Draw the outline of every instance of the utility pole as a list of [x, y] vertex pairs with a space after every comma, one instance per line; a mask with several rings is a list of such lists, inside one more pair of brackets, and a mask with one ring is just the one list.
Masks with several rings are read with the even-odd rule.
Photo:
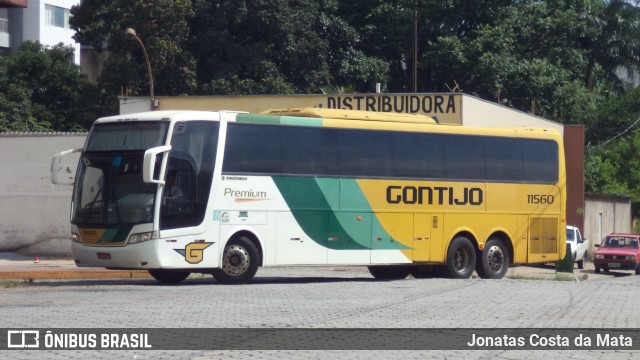
[[413, 18], [413, 35], [412, 68], [412, 91], [417, 94], [417, 61], [418, 55], [417, 57], [418, 47], [418, 36], [417, 32], [418, 26], [418, 11], [414, 9]]

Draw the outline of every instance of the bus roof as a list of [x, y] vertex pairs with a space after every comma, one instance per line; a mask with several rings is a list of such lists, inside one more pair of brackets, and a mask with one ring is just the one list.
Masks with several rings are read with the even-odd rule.
[[438, 122], [428, 116], [416, 114], [371, 112], [367, 111], [331, 109], [321, 108], [291, 108], [289, 109], [273, 109], [262, 112], [262, 114], [281, 116], [291, 116], [333, 119], [371, 121], [395, 122], [402, 123], [429, 124], [435, 124]]
[[144, 112], [103, 117], [96, 120], [95, 123], [119, 122], [128, 121], [154, 121], [165, 120], [163, 121], [176, 120], [180, 121], [189, 120], [220, 120], [220, 113], [240, 113], [235, 111], [204, 111], [182, 110], [164, 110], [162, 111], [152, 111]]
[[100, 123], [136, 121], [183, 121], [194, 120], [217, 121], [225, 117], [224, 114], [238, 114], [237, 121], [241, 118], [245, 121], [251, 122], [293, 125], [338, 127], [345, 128], [364, 128], [381, 130], [424, 131], [441, 133], [476, 134], [500, 136], [511, 136], [533, 138], [555, 138], [561, 142], [561, 137], [555, 129], [518, 126], [512, 127], [466, 127], [455, 124], [455, 130], [447, 126], [428, 126], [432, 125], [454, 125], [452, 124], [439, 124], [432, 118], [424, 115], [412, 114], [375, 112], [352, 110], [317, 108], [290, 108], [288, 109], [275, 109], [267, 110], [259, 114], [249, 114], [245, 112], [231, 111], [209, 111], [175, 110], [152, 111], [112, 116], [98, 119], [94, 123]]

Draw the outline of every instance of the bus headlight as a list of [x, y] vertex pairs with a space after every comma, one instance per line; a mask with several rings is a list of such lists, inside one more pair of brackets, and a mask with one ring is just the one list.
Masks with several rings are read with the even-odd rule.
[[148, 232], [133, 234], [129, 237], [128, 244], [132, 244], [139, 243], [155, 239], [159, 238], [158, 237], [158, 233], [154, 231], [150, 232]]
[[71, 240], [72, 242], [76, 242], [81, 243], [80, 235], [76, 233], [74, 233], [72, 232], [71, 236]]
[[596, 254], [595, 257], [595, 259], [604, 259], [604, 255], [598, 254]]

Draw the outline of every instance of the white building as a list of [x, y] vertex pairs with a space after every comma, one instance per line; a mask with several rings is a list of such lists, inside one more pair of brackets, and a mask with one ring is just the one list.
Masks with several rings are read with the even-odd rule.
[[70, 10], [72, 6], [79, 4], [80, 0], [31, 0], [27, 1], [17, 0], [0, 0], [0, 51], [7, 52], [16, 51], [24, 41], [37, 41], [46, 46], [53, 46], [60, 43], [74, 47], [74, 62], [80, 65], [80, 46], [72, 37], [75, 33], [69, 26]]
[[640, 84], [640, 74], [638, 74], [638, 69], [635, 67], [619, 66], [616, 71], [616, 76], [622, 81], [625, 86], [632, 88], [638, 87]]

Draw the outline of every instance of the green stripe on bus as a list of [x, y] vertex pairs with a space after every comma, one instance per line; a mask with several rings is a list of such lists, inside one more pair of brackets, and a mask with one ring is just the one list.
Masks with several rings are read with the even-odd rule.
[[323, 119], [319, 118], [298, 117], [292, 116], [276, 116], [272, 115], [250, 114], [238, 114], [236, 117], [236, 122], [241, 123], [271, 124], [292, 125], [302, 126], [306, 126], [323, 127]]
[[[272, 177], [296, 220], [307, 236], [320, 245], [335, 250], [353, 250], [372, 249], [372, 230], [377, 234], [384, 233], [386, 237], [392, 238], [384, 229], [374, 214], [356, 181], [352, 179], [346, 179], [286, 177]], [[384, 244], [376, 244], [375, 249], [410, 249], [397, 241]], [[340, 193], [343, 195], [344, 206], [340, 206]]]
[[[380, 235], [384, 238], [393, 241], [387, 242], [381, 242], [375, 241], [374, 245], [368, 245], [375, 250], [390, 250], [394, 249], [403, 250], [408, 250], [410, 247], [405, 246], [387, 232], [378, 219], [361, 189], [358, 183], [355, 179], [341, 179], [339, 188], [342, 195], [342, 201], [340, 204], [341, 213], [358, 214], [364, 212], [367, 214], [372, 214], [371, 222], [371, 226], [368, 231], [370, 234], [368, 238], [373, 239], [373, 233], [377, 239]], [[348, 229], [350, 224], [353, 225], [353, 215], [352, 215], [343, 222], [343, 226]], [[358, 229], [354, 229], [354, 231], [363, 231]], [[337, 188], [339, 186], [333, 186]]]
[[122, 242], [126, 240], [132, 228], [133, 227], [123, 227], [119, 228], [112, 229], [110, 228], [105, 230], [99, 242], [115, 243]]

